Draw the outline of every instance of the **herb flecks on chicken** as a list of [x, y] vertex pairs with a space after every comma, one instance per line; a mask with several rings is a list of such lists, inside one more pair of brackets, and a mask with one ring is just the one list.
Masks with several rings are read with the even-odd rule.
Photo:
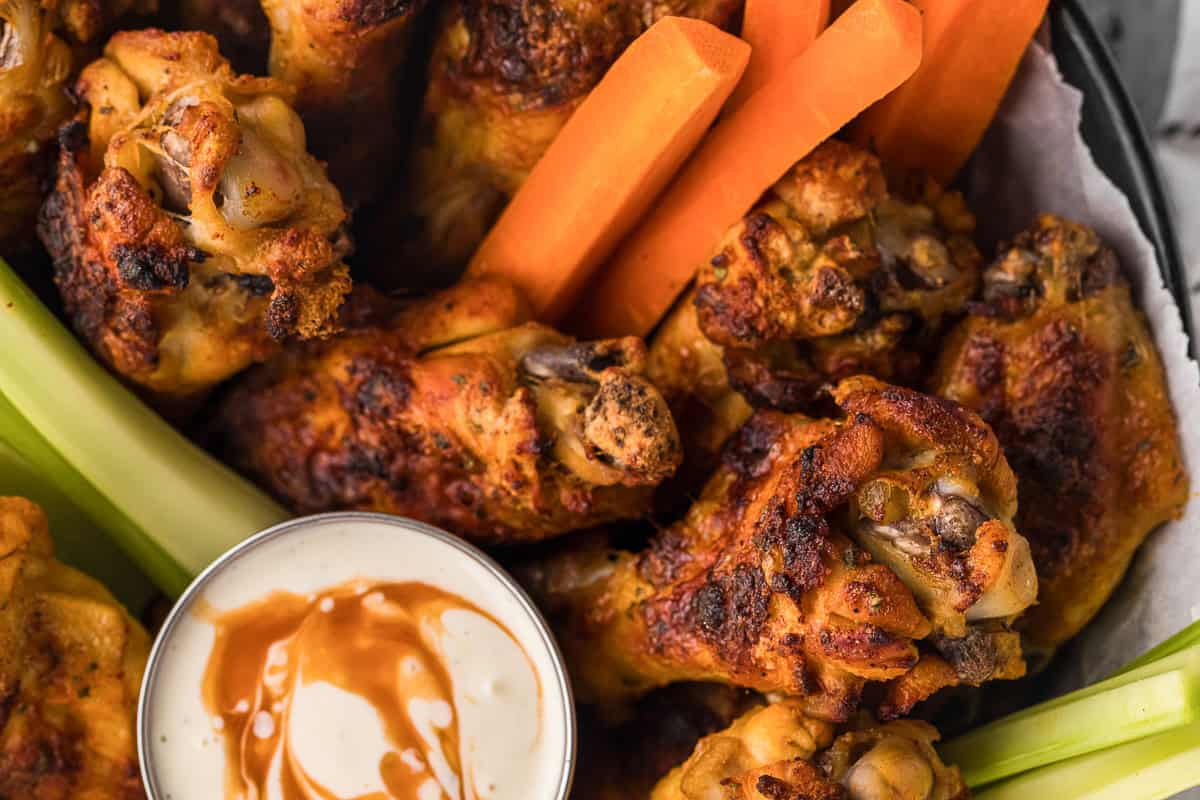
[[1137, 547], [1155, 526], [1178, 515], [1189, 494], [1162, 363], [1140, 312], [1135, 308], [1115, 254], [1091, 229], [1048, 214], [1015, 240], [984, 273], [983, 301], [972, 306], [972, 315], [949, 336], [934, 384], [938, 393], [976, 410], [993, 427], [1019, 479], [1018, 529], [1030, 539], [1041, 588], [1038, 604], [1024, 620], [1024, 631], [1032, 642], [1047, 652], [1079, 632], [1101, 607], [1119, 581]]
[[741, 7], [739, 0], [669, 0], [665, 2], [625, 0], [609, 3], [576, 3], [559, 0], [449, 0], [441, 10], [408, 183], [399, 197], [393, 217], [408, 217], [414, 228], [406, 266], [425, 271], [425, 280], [445, 284], [454, 280], [501, 211], [575, 109], [630, 42], [665, 15], [694, 17], [725, 27]]
[[727, 233], [709, 262], [698, 267], [695, 287], [666, 319], [651, 344], [652, 377], [668, 395], [672, 408], [691, 415], [683, 430], [689, 461], [711, 464], [722, 440], [757, 407], [810, 413], [818, 409], [824, 385], [860, 372], [909, 386], [920, 379], [923, 356], [946, 317], [959, 311], [978, 286], [981, 258], [970, 238], [975, 222], [959, 194], [909, 176], [887, 176], [877, 157], [850, 145], [831, 139], [820, 146], [773, 186], [762, 203]]
[[365, 311], [352, 303], [351, 314], [362, 312], [345, 333], [328, 340], [294, 346], [247, 377], [227, 399], [220, 422], [233, 460], [298, 513], [348, 508], [385, 511], [422, 519], [485, 544], [532, 541], [609, 521], [635, 517], [647, 512], [653, 488], [674, 470], [681, 459], [677, 433], [661, 394], [643, 377], [645, 346], [635, 338], [580, 343], [532, 321], [528, 306], [509, 285], [491, 278], [463, 283], [395, 313]]
[[206, 33], [120, 32], [109, 41], [103, 58], [86, 67], [76, 89], [85, 104], [84, 120], [64, 127], [57, 183], [43, 208], [40, 233], [55, 262], [56, 280], [75, 328], [108, 365], [167, 404], [192, 398], [274, 351], [284, 339], [322, 336], [334, 331], [337, 311], [351, 284], [343, 258], [345, 210], [320, 164], [306, 152], [304, 129], [290, 105], [291, 89], [276, 80], [234, 74]]
[[641, 554], [598, 548], [563, 553], [526, 567], [522, 576], [557, 628], [581, 700], [606, 703], [678, 680], [707, 680], [798, 696], [813, 715], [844, 720], [857, 707], [865, 683], [900, 680], [922, 661], [943, 664], [940, 685], [896, 693], [895, 714], [945, 685], [1020, 676], [1025, 668], [1009, 622], [1033, 601], [1037, 589], [1026, 542], [1010, 526], [1015, 484], [993, 435], [976, 416], [946, 401], [865, 378], [845, 380], [836, 390], [846, 418], [827, 421], [761, 410], [732, 438], [721, 465], [682, 521], [659, 533]]
[[71, 798], [75, 800], [138, 800], [145, 797], [139, 777], [134, 725], [140, 683], [149, 649], [149, 637], [98, 582], [56, 561], [44, 513], [34, 504], [21, 498], [0, 498], [0, 796], [11, 798]]
[[921, 721], [901, 721], [879, 724], [867, 718], [858, 719], [848, 730], [837, 737], [831, 724], [806, 716], [803, 704], [795, 700], [782, 700], [747, 713], [726, 729], [703, 738], [690, 757], [655, 786], [650, 800], [790, 800], [797, 797], [812, 800], [960, 800], [970, 795], [958, 769], [944, 764], [932, 745], [940, 738], [936, 729]]

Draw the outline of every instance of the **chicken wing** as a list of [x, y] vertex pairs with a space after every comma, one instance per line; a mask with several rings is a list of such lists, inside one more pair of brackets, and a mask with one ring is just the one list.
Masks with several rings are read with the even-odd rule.
[[453, 281], [500, 212], [568, 118], [627, 45], [657, 19], [666, 15], [694, 16], [724, 27], [741, 8], [741, 0], [617, 0], [611, 3], [569, 2], [562, 0], [449, 0], [442, 10], [423, 103], [410, 179], [391, 217], [408, 217], [413, 231], [406, 262], [431, 281], [443, 285]]
[[992, 433], [977, 417], [949, 402], [861, 377], [841, 382], [834, 393], [846, 416], [838, 421], [761, 411], [739, 430], [723, 454], [723, 463], [682, 521], [658, 534], [640, 555], [596, 546], [564, 553], [524, 567], [523, 578], [558, 630], [581, 700], [606, 703], [678, 680], [709, 680], [802, 697], [809, 712], [827, 719], [846, 719], [858, 704], [864, 682], [900, 679], [920, 662], [919, 640], [951, 665], [952, 682], [976, 683], [1023, 674], [1020, 650], [1006, 625], [1032, 603], [1037, 588], [1027, 544], [1009, 523], [1015, 506], [1015, 482]]
[[271, 27], [270, 74], [297, 87], [296, 105], [311, 135], [313, 152], [329, 162], [330, 176], [354, 206], [363, 203], [391, 176], [398, 132], [402, 125], [400, 101], [400, 75], [406, 59], [413, 24], [427, 0], [261, 0]]
[[888, 176], [877, 157], [850, 145], [830, 139], [797, 164], [772, 189], [762, 203], [727, 233], [712, 259], [698, 270], [695, 288], [665, 321], [651, 343], [650, 372], [681, 419], [691, 415], [683, 437], [689, 463], [711, 466], [722, 442], [756, 407], [810, 413], [819, 409], [823, 385], [861, 372], [906, 385], [921, 378], [922, 354], [946, 317], [962, 308], [977, 286], [981, 259], [969, 236], [975, 224], [960, 195], [908, 176]]
[[662, 396], [642, 376], [645, 346], [636, 338], [579, 343], [531, 320], [527, 305], [508, 284], [489, 279], [460, 285], [394, 314], [364, 315], [344, 335], [291, 348], [252, 375], [229, 395], [221, 413], [221, 427], [233, 460], [299, 513], [346, 508], [386, 511], [427, 520], [478, 542], [496, 543], [536, 540], [607, 521], [638, 516], [646, 510], [654, 486], [675, 469], [680, 457], [677, 434]]
[[1046, 652], [1076, 634], [1096, 613], [1118, 583], [1137, 547], [1155, 526], [1178, 515], [1188, 496], [1188, 479], [1180, 456], [1175, 417], [1167, 394], [1162, 363], [1141, 314], [1135, 309], [1114, 252], [1086, 227], [1047, 214], [1012, 243], [984, 273], [983, 300], [948, 339], [933, 386], [938, 393], [976, 410], [994, 429], [1019, 479], [1018, 528], [1030, 539], [1040, 583], [1039, 603], [1024, 620], [1025, 634]]
[[932, 745], [940, 738], [936, 728], [919, 721], [898, 721], [878, 725], [868, 718], [859, 719], [850, 729], [835, 738], [831, 724], [806, 716], [803, 704], [794, 700], [782, 700], [743, 715], [728, 728], [702, 739], [690, 757], [662, 780], [650, 795], [650, 800], [785, 800], [793, 797], [814, 800], [960, 800], [970, 795], [958, 769], [944, 764]]
[[210, 35], [147, 30], [113, 35], [102, 58], [85, 68], [75, 90], [91, 111], [63, 130], [57, 184], [43, 208], [40, 234], [55, 263], [56, 280], [75, 329], [113, 370], [150, 391], [163, 405], [182, 404], [275, 350], [284, 338], [328, 335], [351, 281], [342, 261], [344, 212], [339, 195], [319, 163], [306, 152], [303, 126], [288, 104], [291, 90], [275, 80], [234, 75]]
[[134, 726], [138, 692], [149, 649], [149, 637], [98, 582], [56, 561], [44, 513], [27, 499], [0, 497], [0, 796], [8, 798], [70, 798], [74, 800], [137, 800], [144, 797], [137, 762]]

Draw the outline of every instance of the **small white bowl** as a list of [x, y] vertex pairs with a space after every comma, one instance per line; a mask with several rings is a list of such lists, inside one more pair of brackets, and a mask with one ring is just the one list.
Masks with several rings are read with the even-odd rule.
[[[390, 582], [421, 582], [454, 590], [503, 624], [531, 661], [540, 684], [542, 732], [550, 725], [553, 754], [561, 749], [561, 770], [544, 784], [553, 787], [549, 794], [528, 800], [565, 800], [569, 792], [575, 763], [576, 721], [572, 693], [563, 659], [546, 622], [528, 596], [499, 565], [479, 549], [446, 532], [420, 522], [384, 514], [357, 512], [333, 512], [284, 522], [252, 536], [217, 559], [185, 591], [168, 616], [151, 650], [139, 700], [137, 731], [142, 777], [150, 800], [181, 800], [163, 775], [168, 748], [184, 748], [172, 756], [176, 765], [182, 757], [205, 775], [215, 768], [217, 785], [224, 785], [224, 745], [202, 701], [202, 679], [212, 643], [195, 634], [205, 623], [191, 613], [201, 597], [212, 606], [212, 594], [221, 593], [220, 611], [259, 600], [275, 590], [305, 595], [357, 579]], [[497, 738], [511, 732], [496, 730]]]

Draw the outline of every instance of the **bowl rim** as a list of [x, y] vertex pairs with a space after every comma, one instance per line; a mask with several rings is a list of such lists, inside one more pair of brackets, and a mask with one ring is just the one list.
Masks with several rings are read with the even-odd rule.
[[376, 512], [354, 511], [334, 511], [289, 519], [255, 533], [224, 552], [196, 577], [174, 603], [153, 641], [138, 694], [136, 721], [137, 754], [144, 788], [149, 800], [161, 800], [164, 796], [151, 765], [148, 703], [155, 683], [154, 678], [163, 661], [166, 644], [184, 616], [207, 585], [226, 567], [251, 551], [300, 529], [305, 530], [346, 522], [368, 522], [394, 528], [405, 533], [428, 536], [470, 558], [494, 579], [500, 588], [507, 590], [537, 630], [539, 639], [549, 655], [557, 690], [551, 694], [558, 699], [564, 722], [564, 757], [553, 800], [565, 800], [569, 796], [577, 763], [578, 723], [573, 691], [565, 660], [547, 621], [530, 596], [498, 562], [475, 545], [445, 530], [411, 518]]

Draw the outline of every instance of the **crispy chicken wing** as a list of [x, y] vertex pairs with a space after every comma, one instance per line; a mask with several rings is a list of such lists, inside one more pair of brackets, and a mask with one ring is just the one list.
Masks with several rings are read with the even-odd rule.
[[940, 738], [935, 728], [920, 721], [898, 721], [879, 725], [868, 718], [859, 719], [849, 730], [835, 738], [831, 724], [807, 716], [803, 704], [795, 700], [782, 700], [745, 714], [728, 728], [702, 739], [690, 757], [657, 784], [649, 800], [788, 800], [795, 797], [811, 800], [960, 800], [970, 795], [958, 769], [943, 763], [932, 745]]
[[400, 74], [405, 62], [413, 23], [427, 0], [262, 0], [271, 27], [270, 74], [297, 87], [296, 104], [312, 137], [312, 151], [328, 161], [332, 178], [355, 206], [364, 201], [389, 177], [401, 124]]
[[490, 278], [460, 285], [394, 314], [364, 315], [344, 334], [325, 341], [295, 346], [247, 378], [226, 400], [221, 423], [233, 460], [299, 513], [344, 508], [382, 510], [426, 520], [476, 541], [494, 543], [536, 540], [607, 521], [637, 516], [646, 510], [653, 487], [674, 470], [681, 456], [676, 431], [661, 395], [643, 376], [645, 348], [637, 338], [579, 343], [531, 320], [527, 305], [509, 285]]
[[823, 385], [861, 372], [906, 385], [918, 380], [926, 341], [940, 329], [943, 318], [959, 310], [977, 287], [981, 259], [969, 236], [975, 224], [960, 195], [908, 176], [887, 176], [877, 157], [850, 145], [830, 139], [797, 164], [772, 189], [761, 204], [728, 232], [713, 258], [697, 272], [696, 285], [663, 324], [651, 343], [651, 376], [661, 385], [678, 417], [690, 419], [683, 429], [689, 463], [711, 466], [722, 442], [757, 407], [811, 413], [818, 405]]
[[148, 30], [120, 33], [111, 38], [104, 57], [85, 68], [76, 90], [88, 106], [86, 122], [64, 127], [57, 185], [43, 208], [40, 233], [55, 262], [56, 277], [68, 314], [80, 334], [115, 371], [148, 390], [166, 405], [184, 402], [274, 351], [284, 338], [328, 335], [350, 282], [342, 256], [345, 214], [338, 194], [319, 163], [306, 152], [303, 126], [289, 106], [290, 89], [276, 80], [234, 75], [209, 35]]
[[1023, 674], [1023, 661], [1008, 623], [1032, 602], [1037, 589], [1026, 541], [1009, 524], [1015, 503], [1015, 483], [991, 431], [974, 415], [946, 401], [860, 377], [841, 382], [834, 395], [847, 414], [839, 421], [760, 411], [737, 433], [724, 453], [723, 463], [682, 521], [658, 534], [640, 555], [595, 546], [557, 555], [524, 568], [525, 582], [556, 625], [581, 699], [604, 703], [677, 680], [709, 680], [802, 697], [811, 714], [844, 720], [857, 705], [864, 682], [900, 679], [919, 663], [918, 641], [952, 665], [953, 682], [975, 683]]
[[149, 648], [149, 638], [100, 583], [55, 560], [44, 513], [27, 499], [0, 497], [0, 797], [46, 800], [133, 800], [144, 797], [138, 770], [134, 725], [139, 687]]
[[657, 19], [668, 14], [699, 18], [721, 26], [728, 24], [741, 6], [741, 0], [618, 0], [608, 3], [555, 0], [448, 0], [442, 10], [422, 109], [410, 179], [398, 201], [395, 215], [408, 217], [415, 228], [407, 261], [434, 282], [447, 283], [453, 280], [507, 202], [572, 113], [625, 47]]
[[1115, 255], [1090, 229], [1047, 214], [1012, 243], [985, 272], [983, 300], [948, 339], [934, 384], [936, 392], [974, 409], [993, 426], [1019, 479], [1018, 527], [1030, 540], [1040, 581], [1039, 603], [1023, 621], [1029, 640], [1049, 651], [1077, 633], [1095, 614], [1118, 583], [1138, 545], [1155, 526], [1178, 515], [1188, 495], [1188, 481], [1180, 456], [1175, 417], [1167, 393], [1162, 364], [1141, 314], [1135, 309]]

